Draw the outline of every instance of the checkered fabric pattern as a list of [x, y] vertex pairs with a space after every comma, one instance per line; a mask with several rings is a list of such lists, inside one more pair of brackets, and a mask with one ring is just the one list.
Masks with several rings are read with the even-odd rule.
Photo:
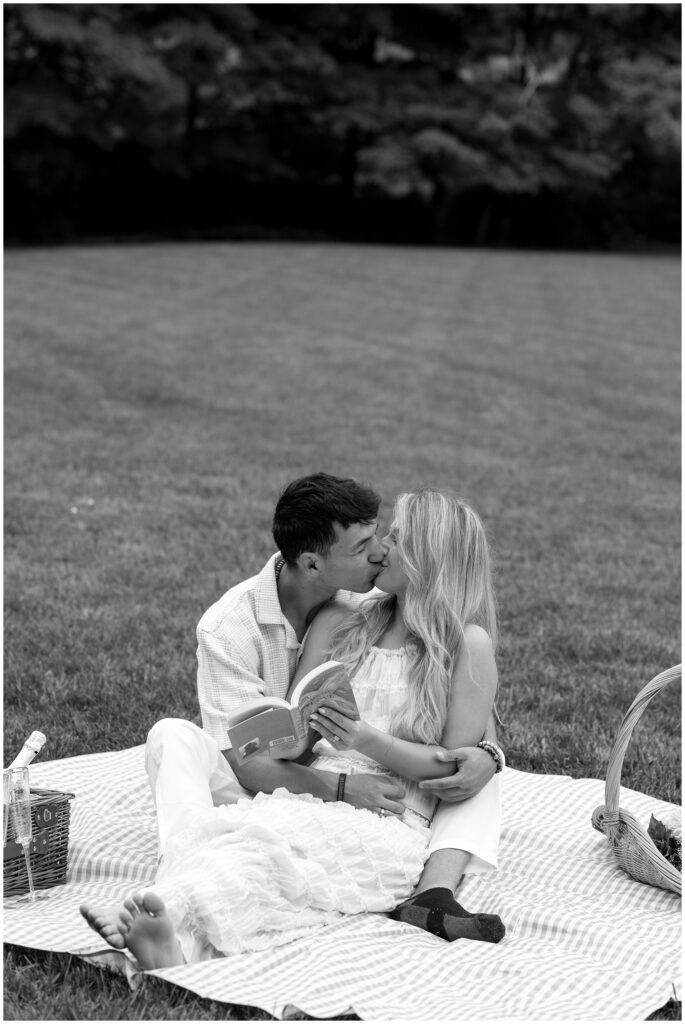
[[[471, 910], [500, 913], [508, 933], [499, 945], [468, 941], [447, 942], [378, 914], [349, 917], [289, 945], [265, 952], [150, 972], [213, 1000], [260, 1008], [283, 1020], [293, 1006], [316, 1018], [334, 1018], [351, 1009], [364, 1020], [444, 1020], [573, 1021], [606, 1019], [643, 1020], [680, 990], [680, 899], [673, 894], [632, 881], [618, 866], [605, 838], [590, 826], [591, 811], [604, 800], [604, 782], [524, 773], [507, 768], [503, 774], [503, 825], [499, 872], [493, 879], [468, 878], [460, 891], [460, 900]], [[32, 906], [4, 900], [4, 938], [7, 943], [72, 953], [117, 964], [136, 981], [130, 958], [108, 949], [80, 918], [77, 906], [86, 899], [105, 906], [154, 881], [157, 832], [141, 746], [120, 752], [91, 755], [32, 766], [32, 784], [73, 792], [68, 884], [49, 891], [49, 897]], [[620, 803], [643, 820], [672, 806], [623, 788]]]
[[229, 717], [265, 696], [285, 697], [290, 680], [295, 670], [301, 647], [291, 624], [284, 616], [279, 603], [275, 573], [276, 553], [269, 560], [259, 574], [233, 587], [205, 612], [197, 626], [198, 692], [203, 727], [224, 750], [231, 746], [227, 730]]
[[[304, 640], [300, 643], [291, 624], [284, 615], [279, 602], [275, 569], [280, 553], [276, 552], [267, 562], [259, 574], [234, 586], [205, 612], [197, 626], [198, 658], [197, 686], [203, 729], [215, 739], [223, 751], [231, 746], [227, 730], [230, 717], [265, 696], [285, 697], [295, 671]], [[353, 609], [368, 595], [339, 591], [336, 598]]]

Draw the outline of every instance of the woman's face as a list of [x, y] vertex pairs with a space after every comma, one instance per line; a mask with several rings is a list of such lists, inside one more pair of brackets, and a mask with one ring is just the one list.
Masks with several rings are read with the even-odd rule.
[[401, 566], [401, 561], [396, 542], [397, 536], [397, 525], [393, 523], [388, 534], [380, 541], [384, 554], [381, 571], [375, 579], [374, 586], [386, 593], [400, 596], [404, 595], [409, 581]]

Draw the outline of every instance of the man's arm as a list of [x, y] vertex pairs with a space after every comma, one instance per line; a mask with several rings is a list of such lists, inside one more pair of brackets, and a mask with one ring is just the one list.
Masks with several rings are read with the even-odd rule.
[[[252, 792], [270, 793], [279, 788], [284, 788], [294, 794], [309, 793], [325, 801], [336, 801], [339, 775], [334, 772], [319, 770], [300, 765], [288, 760], [273, 760], [266, 756], [257, 756], [240, 766], [232, 749], [225, 749], [223, 753], [242, 787]], [[377, 810], [384, 809], [394, 814], [401, 815], [405, 809], [401, 801], [405, 790], [399, 782], [382, 775], [356, 774], [346, 776], [344, 795], [345, 801], [356, 807]]]
[[[455, 803], [468, 799], [480, 791], [493, 777], [497, 769], [497, 765], [491, 754], [481, 748], [475, 747], [466, 747], [449, 750], [437, 755], [443, 761], [457, 761], [457, 768], [454, 774], [441, 779], [429, 780], [420, 783], [420, 788], [432, 793], [444, 802]], [[497, 738], [494, 716], [491, 712], [488, 721], [483, 739], [496, 744]]]
[[219, 632], [203, 629], [201, 624], [197, 629], [198, 649], [197, 691], [203, 730], [214, 738], [222, 750], [230, 746], [228, 735], [228, 722], [232, 716], [269, 695], [264, 682], [259, 674], [259, 656], [249, 636], [243, 637], [237, 627], [234, 632], [240, 639], [228, 639]]
[[[241, 655], [238, 645], [199, 627], [198, 632], [198, 694], [204, 730], [216, 740], [240, 784], [249, 791], [270, 793], [280, 787], [295, 793], [310, 793], [324, 800], [337, 800], [338, 774], [314, 769], [286, 760], [273, 760], [267, 757], [257, 757], [239, 766], [228, 739], [228, 721], [231, 716], [266, 695], [264, 683], [255, 670], [249, 667], [247, 654]], [[400, 815], [405, 808], [399, 801], [404, 792], [400, 784], [382, 776], [358, 775], [346, 777], [344, 800], [357, 808], [384, 809]]]

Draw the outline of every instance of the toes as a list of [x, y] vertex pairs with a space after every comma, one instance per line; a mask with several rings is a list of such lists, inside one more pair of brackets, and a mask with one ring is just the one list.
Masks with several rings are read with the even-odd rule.
[[143, 895], [139, 892], [134, 892], [123, 901], [122, 912], [127, 912], [129, 913], [131, 920], [127, 923], [132, 924], [135, 918], [144, 911], [143, 904]]
[[82, 904], [79, 909], [81, 914], [92, 929], [100, 931], [109, 918], [101, 911], [87, 904]]
[[149, 914], [155, 916], [165, 913], [166, 909], [164, 902], [155, 892], [146, 892], [142, 899], [142, 905], [145, 911]]
[[111, 924], [107, 924], [97, 931], [105, 941], [114, 948], [119, 949], [124, 949], [126, 945], [125, 937], [121, 933], [118, 928]]
[[128, 931], [133, 923], [134, 918], [125, 907], [122, 907], [118, 915], [118, 919], [123, 930]]
[[80, 912], [92, 930], [99, 934], [101, 938], [114, 948], [119, 949], [123, 949], [126, 945], [124, 937], [120, 929], [112, 920], [111, 916], [86, 904], [80, 906]]
[[86, 904], [82, 904], [79, 908], [80, 913], [89, 924], [91, 923], [92, 913], [90, 905]]

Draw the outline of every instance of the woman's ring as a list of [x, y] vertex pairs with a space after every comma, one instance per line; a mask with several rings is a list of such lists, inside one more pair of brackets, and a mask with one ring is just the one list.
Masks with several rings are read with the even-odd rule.
[[333, 737], [332, 737], [335, 742], [339, 742], [340, 741], [340, 737], [337, 735], [333, 735]]

